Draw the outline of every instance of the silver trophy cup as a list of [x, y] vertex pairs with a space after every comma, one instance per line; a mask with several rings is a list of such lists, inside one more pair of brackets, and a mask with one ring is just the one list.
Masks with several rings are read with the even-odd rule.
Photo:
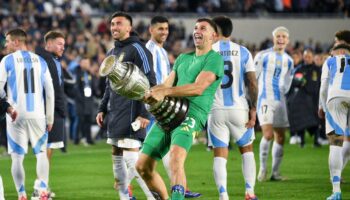
[[[115, 55], [111, 55], [106, 57], [102, 63], [99, 70], [99, 74], [103, 77], [107, 76], [110, 82], [110, 85], [113, 91], [125, 97], [135, 100], [140, 100], [142, 101], [145, 94], [150, 88], [149, 82], [147, 78], [141, 70], [134, 64], [130, 62], [120, 62]], [[163, 101], [157, 102], [153, 104], [149, 105], [148, 109], [155, 117], [162, 129], [167, 132], [170, 132], [182, 123], [185, 119], [189, 108], [189, 104], [188, 100], [184, 98], [172, 97], [165, 97]]]

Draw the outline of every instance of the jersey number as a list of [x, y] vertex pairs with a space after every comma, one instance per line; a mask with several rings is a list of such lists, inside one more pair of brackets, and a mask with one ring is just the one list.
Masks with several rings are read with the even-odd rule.
[[344, 68], [348, 65], [350, 65], [350, 59], [347, 60], [347, 64], [345, 58], [342, 58], [341, 61], [340, 73], [343, 73], [344, 72]]
[[275, 68], [274, 75], [273, 76], [277, 78], [278, 77], [280, 76], [281, 72], [281, 68]]
[[[30, 70], [30, 76], [28, 76], [27, 72], [28, 72], [26, 67], [23, 72], [24, 74], [24, 91], [26, 94], [31, 93], [35, 93], [35, 89], [34, 84], [35, 81], [34, 76], [34, 70], [32, 67]], [[28, 87], [31, 82], [31, 91], [29, 91], [29, 87]], [[28, 79], [29, 77], [29, 81]]]
[[266, 114], [267, 112], [268, 106], [267, 105], [263, 105], [261, 108], [261, 110], [262, 114]]
[[224, 70], [224, 74], [228, 77], [228, 79], [227, 83], [223, 84], [221, 84], [221, 88], [223, 89], [230, 88], [233, 82], [232, 69], [233, 71], [232, 62], [230, 61], [224, 61], [224, 65], [228, 66], [226, 67], [228, 68]]

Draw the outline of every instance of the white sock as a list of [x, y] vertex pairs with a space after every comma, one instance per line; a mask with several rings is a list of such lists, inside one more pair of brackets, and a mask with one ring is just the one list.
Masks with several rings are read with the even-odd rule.
[[0, 175], [0, 200], [5, 200], [4, 195], [4, 191], [2, 178]]
[[342, 149], [343, 165], [342, 169], [343, 169], [347, 166], [346, 165], [350, 158], [350, 142], [345, 140], [343, 143]]
[[165, 169], [165, 171], [166, 171], [169, 178], [170, 179], [171, 179], [171, 175], [170, 164], [170, 150], [162, 159], [163, 165]]
[[34, 187], [32, 187], [36, 190], [39, 190], [40, 189], [40, 185], [41, 181], [38, 179], [36, 179], [34, 183]]
[[123, 156], [120, 156], [112, 155], [113, 169], [114, 178], [117, 180], [118, 188], [118, 189], [120, 200], [129, 200], [128, 187], [128, 176], [127, 167], [125, 162], [123, 158]]
[[342, 161], [343, 163], [342, 154], [342, 147], [337, 146], [333, 145], [330, 145], [329, 160], [329, 165], [330, 173], [332, 181], [333, 188], [333, 192], [340, 192], [340, 182], [342, 167], [343, 166]]
[[12, 161], [11, 170], [12, 175], [16, 188], [16, 190], [18, 194], [18, 196], [26, 196], [25, 188], [24, 184], [25, 178], [25, 173], [23, 165], [24, 155], [20, 155], [15, 153], [11, 153], [11, 157]]
[[256, 165], [253, 152], [247, 152], [243, 154], [242, 155], [242, 170], [245, 181], [245, 185], [246, 191], [248, 194], [254, 194], [254, 190], [256, 177]]
[[37, 161], [36, 170], [38, 180], [40, 181], [39, 188], [40, 191], [46, 191], [48, 187], [49, 175], [49, 162], [48, 160], [46, 151], [44, 151], [36, 154]]
[[283, 146], [279, 144], [275, 141], [274, 142], [272, 148], [272, 174], [279, 174], [280, 166], [282, 161], [283, 155]]
[[153, 197], [153, 196], [146, 184], [137, 171], [135, 167], [137, 161], [139, 157], [139, 152], [127, 151], [124, 150], [123, 152], [123, 156], [125, 161], [128, 168], [129, 179], [128, 183], [128, 185], [135, 176], [136, 180], [143, 191], [145, 193], [146, 197]]
[[271, 141], [269, 141], [263, 137], [262, 138], [260, 142], [259, 150], [260, 166], [260, 170], [265, 171], [266, 171], [267, 162]]
[[228, 200], [227, 185], [227, 172], [226, 167], [227, 161], [225, 158], [221, 157], [214, 157], [213, 166], [214, 177], [217, 188], [219, 192], [220, 198], [220, 199], [224, 199], [227, 197]]

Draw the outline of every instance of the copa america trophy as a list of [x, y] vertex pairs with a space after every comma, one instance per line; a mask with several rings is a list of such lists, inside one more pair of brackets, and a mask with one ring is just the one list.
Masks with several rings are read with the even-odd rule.
[[[150, 88], [149, 82], [147, 78], [141, 70], [134, 64], [130, 62], [120, 62], [115, 55], [111, 55], [106, 57], [102, 63], [99, 70], [99, 74], [103, 77], [107, 76], [110, 82], [110, 85], [113, 91], [125, 97], [135, 100], [140, 100], [142, 101], [145, 94]], [[165, 132], [170, 132], [182, 123], [186, 117], [189, 108], [189, 104], [188, 100], [184, 98], [172, 97], [165, 97], [163, 101], [160, 101], [153, 104], [149, 104], [148, 110], [153, 114], [161, 127]]]

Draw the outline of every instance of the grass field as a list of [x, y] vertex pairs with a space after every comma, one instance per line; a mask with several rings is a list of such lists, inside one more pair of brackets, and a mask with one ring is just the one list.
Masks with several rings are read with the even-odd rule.
[[[56, 195], [58, 200], [114, 200], [118, 199], [117, 194], [113, 189], [113, 179], [111, 161], [111, 147], [102, 141], [93, 146], [87, 147], [70, 145], [66, 154], [56, 151], [54, 157], [50, 177], [50, 184]], [[283, 164], [282, 165], [281, 173], [289, 179], [282, 182], [270, 182], [256, 183], [255, 191], [260, 200], [315, 200], [324, 199], [331, 194], [331, 187], [328, 168], [328, 147], [317, 148], [313, 148], [310, 141], [303, 150], [295, 145], [286, 145]], [[186, 162], [186, 169], [188, 184], [191, 190], [200, 192], [204, 195], [200, 199], [211, 200], [217, 200], [218, 196], [213, 177], [212, 168], [212, 152], [207, 152], [205, 146], [200, 144], [193, 147]], [[231, 199], [244, 199], [244, 184], [241, 172], [241, 156], [235, 146], [234, 150], [230, 152], [230, 157], [228, 161], [228, 191]], [[3, 178], [5, 193], [6, 200], [16, 200], [17, 196], [11, 174], [10, 168], [11, 162], [10, 157], [0, 157], [0, 172]], [[35, 176], [35, 158], [31, 152], [25, 159], [26, 181], [26, 189], [29, 196], [33, 190], [32, 187]], [[347, 182], [342, 185], [343, 199], [350, 199], [350, 165], [343, 171], [343, 177]], [[146, 199], [143, 194], [135, 182], [133, 182], [134, 189], [134, 193], [138, 200]], [[257, 139], [255, 143], [255, 157], [258, 165], [258, 142], [261, 139]], [[165, 175], [162, 165], [160, 163], [159, 168], [162, 175]], [[268, 165], [271, 166], [271, 160]], [[165, 181], [169, 181], [166, 177]]]

